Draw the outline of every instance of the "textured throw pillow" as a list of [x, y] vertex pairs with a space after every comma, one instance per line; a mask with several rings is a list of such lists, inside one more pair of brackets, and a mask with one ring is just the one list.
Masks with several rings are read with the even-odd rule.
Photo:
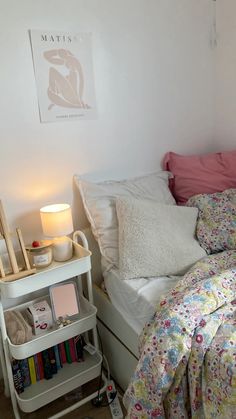
[[198, 212], [197, 208], [193, 208], [160, 204], [149, 201], [141, 201], [131, 198], [119, 198], [116, 202], [119, 230], [119, 268], [121, 278], [126, 279], [155, 276], [177, 275], [184, 274], [193, 264], [206, 255], [205, 251], [201, 248], [195, 237], [195, 231]]
[[175, 204], [175, 201], [168, 188], [168, 180], [170, 173], [162, 171], [139, 177], [121, 181], [109, 181], [97, 183], [90, 182], [77, 178], [76, 182], [81, 194], [86, 214], [91, 225], [92, 231], [99, 245], [102, 256], [103, 271], [107, 271], [114, 266], [118, 267], [118, 227], [115, 203], [116, 198], [120, 196], [132, 196], [139, 199], [147, 199], [168, 204]]
[[230, 189], [221, 193], [207, 194], [201, 194], [190, 198], [186, 205], [193, 207], [194, 206], [199, 209], [199, 218], [198, 218], [196, 234], [200, 244], [208, 254], [215, 253], [225, 250], [231, 250], [236, 249], [236, 189]]
[[184, 156], [171, 152], [167, 153], [164, 158], [164, 169], [170, 171], [174, 176], [170, 183], [171, 190], [178, 204], [183, 204], [192, 196], [199, 194], [221, 192], [230, 188], [236, 188], [236, 150], [226, 152], [212, 153], [201, 155]]

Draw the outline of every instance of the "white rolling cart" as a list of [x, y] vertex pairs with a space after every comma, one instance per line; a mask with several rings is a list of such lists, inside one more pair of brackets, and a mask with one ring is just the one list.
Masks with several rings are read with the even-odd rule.
[[[0, 321], [1, 333], [6, 370], [4, 376], [6, 395], [9, 389], [14, 412], [16, 419], [20, 419], [20, 409], [24, 412], [32, 412], [60, 397], [65, 394], [97, 377], [101, 374], [102, 356], [99, 350], [96, 325], [96, 309], [93, 303], [92, 284], [90, 271], [91, 267], [91, 253], [88, 249], [88, 244], [85, 235], [78, 230], [73, 236], [74, 255], [68, 262], [53, 262], [49, 267], [39, 270], [34, 274], [12, 282], [5, 282], [0, 280], [1, 297], [0, 302]], [[76, 277], [79, 292], [80, 310], [78, 318], [70, 324], [60, 329], [56, 326], [40, 335], [34, 336], [32, 340], [21, 345], [13, 345], [7, 334], [4, 316], [4, 300], [17, 298], [45, 288], [46, 294], [49, 286]], [[23, 359], [66, 340], [89, 330], [92, 330], [93, 344], [96, 350], [93, 355], [85, 352], [85, 361], [69, 364], [64, 364], [62, 369], [49, 380], [44, 379], [33, 384], [26, 388], [23, 393], [18, 394], [14, 387], [11, 363], [12, 358]], [[71, 406], [50, 417], [50, 419], [55, 419], [61, 417], [97, 396], [97, 391], [78, 401]], [[83, 288], [80, 275], [86, 274], [88, 299], [82, 295]], [[20, 310], [28, 306], [31, 301], [27, 301], [23, 304], [10, 308]], [[100, 392], [106, 391], [106, 380], [103, 375], [103, 386]], [[82, 242], [83, 247], [77, 243], [78, 237]], [[49, 297], [45, 294], [44, 299]]]

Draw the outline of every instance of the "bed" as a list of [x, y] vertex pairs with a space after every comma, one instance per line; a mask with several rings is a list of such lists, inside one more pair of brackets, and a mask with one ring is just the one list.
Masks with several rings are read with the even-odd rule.
[[[118, 182], [103, 182], [95, 186], [83, 180], [78, 192], [78, 177], [75, 178], [76, 199], [80, 201], [82, 195], [83, 207], [80, 202], [80, 220], [84, 221], [81, 227], [89, 227], [85, 230], [93, 255], [94, 300], [98, 310], [98, 323], [104, 351], [108, 359], [113, 377], [126, 392], [124, 402], [130, 418], [169, 417], [192, 417], [196, 418], [215, 417], [236, 418], [236, 368], [235, 303], [236, 230], [235, 223], [236, 186], [235, 151], [201, 156], [180, 156], [168, 153], [165, 159], [164, 171], [134, 179]], [[209, 180], [210, 185], [201, 184], [203, 176]], [[195, 184], [188, 184], [189, 167], [191, 170], [191, 182]], [[118, 224], [114, 225], [114, 213], [118, 218]], [[167, 187], [171, 180], [172, 195]], [[182, 172], [185, 161], [187, 170]], [[86, 218], [83, 214], [82, 206], [86, 211]], [[109, 210], [104, 219], [105, 208]], [[156, 228], [158, 224], [158, 243]], [[198, 241], [194, 236], [196, 230]], [[102, 229], [97, 228], [100, 222]]]

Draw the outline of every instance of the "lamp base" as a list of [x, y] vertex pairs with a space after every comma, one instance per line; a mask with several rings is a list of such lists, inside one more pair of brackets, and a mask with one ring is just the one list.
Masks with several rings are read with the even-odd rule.
[[62, 236], [64, 237], [54, 238], [52, 244], [53, 244], [52, 248], [53, 254], [53, 258], [55, 261], [62, 262], [66, 261], [72, 258], [73, 252], [73, 244], [71, 240], [66, 236]]

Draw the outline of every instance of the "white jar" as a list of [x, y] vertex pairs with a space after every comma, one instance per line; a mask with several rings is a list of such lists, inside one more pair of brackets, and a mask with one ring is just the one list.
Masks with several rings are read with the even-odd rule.
[[52, 261], [52, 250], [51, 243], [47, 244], [42, 243], [40, 246], [36, 247], [30, 246], [26, 246], [26, 249], [28, 253], [29, 259], [31, 266], [37, 268], [37, 269], [44, 268], [50, 265]]

